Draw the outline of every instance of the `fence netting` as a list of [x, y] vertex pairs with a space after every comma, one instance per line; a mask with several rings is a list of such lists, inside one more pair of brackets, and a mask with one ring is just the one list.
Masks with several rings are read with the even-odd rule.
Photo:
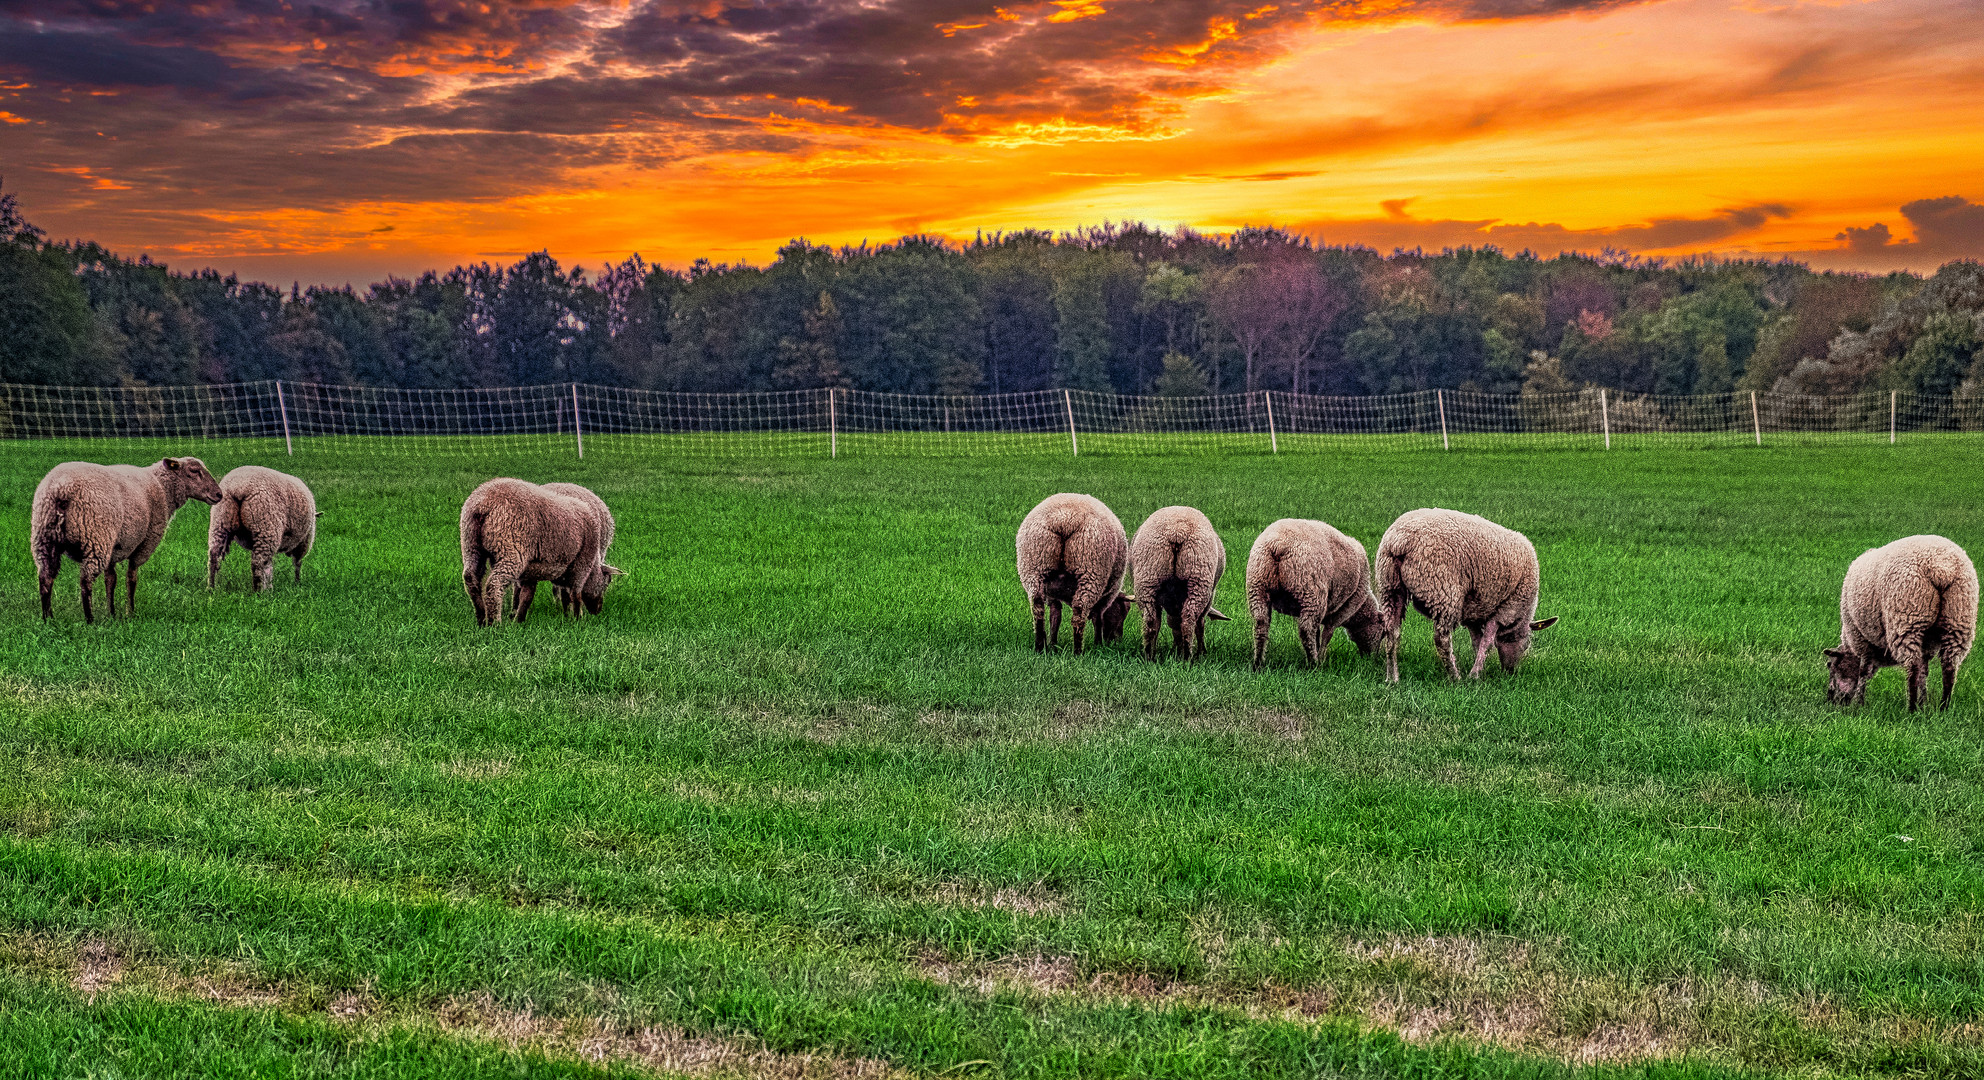
[[625, 452], [725, 456], [922, 456], [1297, 453], [1336, 449], [1613, 449], [1826, 443], [1891, 443], [1984, 430], [1984, 398], [1937, 397], [1896, 390], [1821, 398], [1745, 392], [1690, 396], [1635, 395], [1595, 387], [1563, 394], [1505, 395], [1445, 389], [1354, 398], [1272, 391], [1180, 398], [1059, 390], [994, 395], [918, 396], [835, 389], [729, 394], [677, 393], [567, 383], [505, 388], [422, 390], [265, 381], [220, 385], [88, 388], [0, 385], [0, 437], [84, 447], [139, 442], [189, 454], [218, 440], [291, 456], [332, 449], [424, 458], [452, 454]]

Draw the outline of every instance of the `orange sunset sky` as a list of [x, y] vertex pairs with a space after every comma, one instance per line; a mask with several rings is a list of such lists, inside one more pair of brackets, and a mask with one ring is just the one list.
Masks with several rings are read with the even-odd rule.
[[262, 280], [353, 284], [471, 261], [509, 261], [535, 248], [590, 267], [637, 251], [652, 262], [764, 261], [791, 236], [834, 244], [1131, 220], [1216, 231], [1262, 223], [1380, 249], [1495, 244], [1507, 250], [1790, 256], [1827, 268], [1923, 270], [1984, 252], [1984, 16], [1977, 0], [1588, 0], [1465, 0], [1287, 3], [1140, 0], [779, 2], [351, 0], [8, 0], [0, 5], [0, 172], [30, 218], [58, 238], [86, 237], [187, 270], [208, 266]]

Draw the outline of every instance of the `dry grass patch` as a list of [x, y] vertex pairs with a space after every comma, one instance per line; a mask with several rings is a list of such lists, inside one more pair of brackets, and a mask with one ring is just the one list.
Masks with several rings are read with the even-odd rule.
[[1039, 883], [1024, 887], [987, 890], [984, 886], [966, 883], [949, 882], [915, 898], [919, 901], [932, 904], [980, 909], [993, 909], [1031, 916], [1056, 916], [1068, 913], [1067, 905]]

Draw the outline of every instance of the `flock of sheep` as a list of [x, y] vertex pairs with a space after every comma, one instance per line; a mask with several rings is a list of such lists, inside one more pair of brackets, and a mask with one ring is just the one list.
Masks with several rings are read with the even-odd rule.
[[[1461, 678], [1452, 632], [1465, 626], [1474, 642], [1470, 678], [1479, 678], [1492, 644], [1505, 670], [1513, 673], [1535, 634], [1558, 620], [1534, 618], [1541, 576], [1535, 548], [1525, 536], [1478, 516], [1445, 509], [1417, 509], [1400, 516], [1384, 533], [1372, 565], [1361, 543], [1321, 521], [1282, 519], [1261, 532], [1249, 555], [1245, 583], [1254, 626], [1253, 666], [1262, 667], [1274, 612], [1292, 616], [1309, 663], [1323, 664], [1333, 632], [1344, 628], [1362, 653], [1383, 649], [1386, 682], [1396, 682], [1399, 632], [1408, 604], [1434, 621], [1436, 648], [1452, 680]], [[134, 614], [138, 570], [155, 552], [173, 515], [191, 498], [210, 504], [208, 587], [233, 544], [250, 550], [253, 588], [270, 588], [276, 555], [290, 555], [299, 583], [301, 561], [314, 544], [317, 513], [310, 488], [295, 476], [256, 466], [240, 466], [216, 482], [199, 458], [165, 458], [148, 467], [70, 462], [53, 467], [34, 491], [30, 528], [44, 620], [50, 617], [53, 584], [64, 557], [79, 563], [84, 620], [93, 622], [93, 584], [103, 576], [111, 615], [116, 615], [116, 563], [126, 562], [126, 610]], [[1166, 619], [1181, 659], [1204, 655], [1206, 620], [1227, 620], [1211, 603], [1226, 566], [1225, 547], [1204, 513], [1186, 506], [1154, 511], [1131, 540], [1114, 512], [1093, 496], [1065, 493], [1049, 496], [1024, 517], [1017, 534], [1017, 571], [1032, 608], [1036, 652], [1058, 643], [1063, 604], [1072, 611], [1073, 652], [1080, 654], [1088, 621], [1102, 642], [1120, 639], [1132, 603], [1141, 608], [1143, 655], [1153, 660]], [[1941, 536], [1911, 536], [1863, 553], [1849, 566], [1841, 596], [1841, 644], [1824, 652], [1830, 672], [1829, 701], [1863, 703], [1868, 680], [1882, 666], [1905, 668], [1911, 712], [1925, 697], [1928, 657], [1941, 657], [1944, 708], [1974, 637], [1979, 594], [1976, 571], [1963, 549]], [[608, 584], [625, 572], [603, 561], [614, 539], [614, 519], [603, 500], [580, 485], [499, 478], [481, 484], [467, 497], [459, 519], [464, 582], [481, 626], [503, 622], [506, 593], [516, 590], [510, 618], [524, 622], [540, 582], [548, 581], [566, 614], [599, 613]], [[1137, 593], [1124, 592], [1125, 574], [1132, 575]]]
[[[85, 622], [93, 622], [93, 584], [102, 576], [111, 616], [116, 614], [117, 563], [126, 562], [126, 611], [134, 614], [138, 570], [156, 550], [173, 515], [191, 498], [210, 504], [208, 586], [213, 587], [226, 554], [235, 543], [250, 551], [253, 588], [270, 589], [276, 555], [292, 556], [296, 581], [301, 582], [301, 561], [314, 545], [317, 512], [311, 489], [298, 477], [257, 466], [238, 467], [216, 482], [200, 458], [166, 458], [148, 467], [71, 462], [53, 467], [36, 488], [29, 526], [44, 619], [51, 617], [53, 584], [64, 556], [78, 563]], [[515, 588], [514, 621], [524, 622], [540, 582], [549, 581], [566, 614], [599, 613], [607, 585], [624, 571], [603, 562], [614, 535], [614, 519], [601, 498], [574, 483], [539, 485], [500, 477], [478, 486], [464, 503], [460, 523], [464, 582], [481, 626], [503, 621], [505, 593]]]
[[[1469, 678], [1480, 677], [1492, 644], [1505, 670], [1513, 673], [1535, 634], [1558, 619], [1535, 620], [1541, 572], [1535, 548], [1525, 536], [1476, 515], [1432, 507], [1403, 513], [1384, 533], [1372, 564], [1361, 543], [1322, 521], [1282, 518], [1257, 537], [1246, 564], [1246, 591], [1254, 624], [1253, 667], [1262, 668], [1274, 612], [1294, 617], [1303, 650], [1312, 666], [1323, 664], [1333, 632], [1344, 628], [1361, 653], [1383, 650], [1386, 682], [1396, 682], [1400, 630], [1408, 604], [1433, 621], [1436, 650], [1453, 680], [1462, 678], [1452, 636], [1458, 626], [1470, 631], [1474, 653]], [[1176, 505], [1151, 513], [1132, 539], [1107, 505], [1088, 495], [1062, 492], [1044, 499], [1022, 520], [1017, 537], [1017, 573], [1032, 606], [1036, 652], [1058, 643], [1063, 604], [1071, 610], [1073, 651], [1080, 655], [1087, 622], [1094, 621], [1100, 642], [1120, 639], [1131, 605], [1141, 608], [1143, 654], [1154, 661], [1164, 623], [1169, 621], [1176, 653], [1187, 660], [1204, 654], [1206, 620], [1229, 620], [1211, 602], [1226, 567], [1225, 548], [1205, 513]], [[1943, 678], [1942, 706], [1947, 709], [1958, 669], [1974, 642], [1979, 595], [1976, 571], [1962, 548], [1941, 536], [1911, 536], [1863, 553], [1850, 565], [1841, 593], [1841, 644], [1823, 651], [1831, 674], [1827, 698], [1835, 704], [1862, 703], [1869, 678], [1881, 667], [1900, 666], [1907, 672], [1909, 710], [1918, 710], [1924, 696], [1929, 656], [1940, 656]], [[1125, 573], [1133, 577], [1135, 593], [1124, 591]]]

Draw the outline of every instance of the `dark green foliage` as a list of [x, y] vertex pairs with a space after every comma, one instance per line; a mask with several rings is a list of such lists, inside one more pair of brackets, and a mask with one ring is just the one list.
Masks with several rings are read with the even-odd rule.
[[[1329, 395], [1453, 388], [1515, 394], [1540, 351], [1570, 385], [1601, 385], [1632, 393], [1695, 394], [1747, 389], [1829, 394], [1888, 387], [1952, 393], [1969, 375], [1961, 320], [1980, 318], [1976, 263], [1949, 263], [1931, 279], [1823, 274], [1789, 262], [1689, 260], [1671, 265], [1614, 252], [1543, 259], [1481, 247], [1430, 254], [1315, 247], [1309, 239], [1271, 228], [1244, 228], [1226, 237], [1160, 232], [1140, 224], [982, 236], [962, 247], [928, 236], [837, 250], [795, 239], [766, 267], [696, 262], [685, 274], [649, 266], [637, 255], [592, 275], [538, 251], [509, 266], [479, 264], [370, 286], [281, 290], [212, 273], [176, 274], [146, 259], [126, 261], [90, 242], [48, 245], [3, 194], [10, 230], [0, 272], [0, 380], [57, 383], [240, 381], [272, 378], [426, 388], [581, 382], [706, 393], [841, 386], [910, 394], [1006, 393], [1064, 387], [1142, 395], [1157, 383], [1167, 351], [1191, 357], [1216, 393], [1267, 389]], [[1936, 315], [1949, 316], [1927, 345], [1916, 346]]]

